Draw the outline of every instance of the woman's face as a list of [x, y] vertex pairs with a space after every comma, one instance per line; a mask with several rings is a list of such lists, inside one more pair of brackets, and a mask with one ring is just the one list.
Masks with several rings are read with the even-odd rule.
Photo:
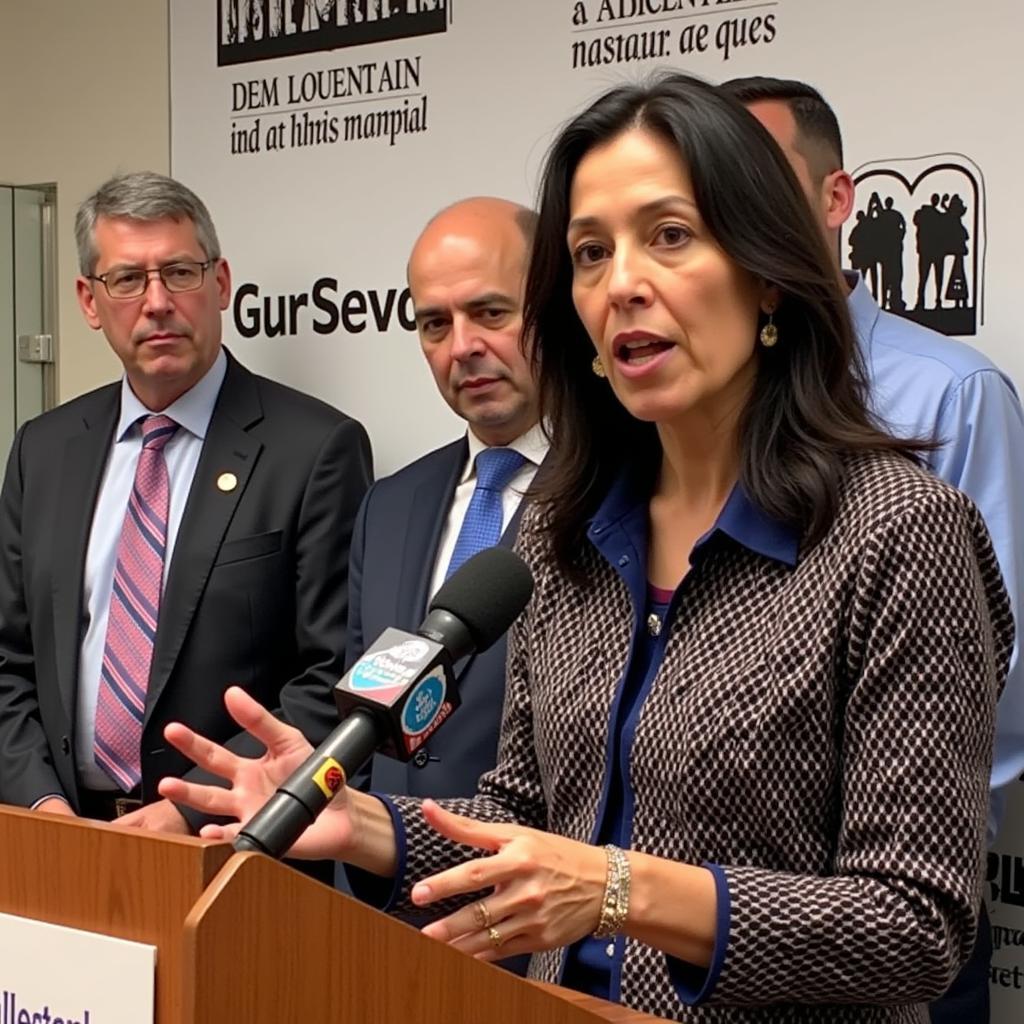
[[759, 309], [774, 309], [776, 291], [733, 263], [708, 232], [697, 209], [689, 174], [675, 149], [650, 131], [634, 128], [589, 151], [578, 166], [571, 186], [568, 243], [573, 262], [573, 300], [618, 398], [632, 415], [642, 420], [665, 424], [701, 416], [717, 427], [735, 420], [745, 404], [753, 382]]

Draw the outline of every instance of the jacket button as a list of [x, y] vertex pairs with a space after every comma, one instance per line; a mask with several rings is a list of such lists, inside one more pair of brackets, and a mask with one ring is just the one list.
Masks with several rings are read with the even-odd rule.
[[422, 769], [427, 766], [430, 760], [429, 754], [425, 748], [420, 748], [415, 754], [413, 758], [413, 763], [417, 768]]
[[71, 746], [69, 738], [66, 736], [62, 736], [60, 742], [60, 747], [62, 754], [67, 755], [70, 753]]

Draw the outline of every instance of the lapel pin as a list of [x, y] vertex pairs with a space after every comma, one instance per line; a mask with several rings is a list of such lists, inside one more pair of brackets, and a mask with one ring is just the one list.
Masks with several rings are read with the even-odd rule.
[[238, 480], [235, 474], [230, 472], [226, 472], [219, 475], [216, 482], [218, 489], [223, 492], [232, 492], [237, 486]]

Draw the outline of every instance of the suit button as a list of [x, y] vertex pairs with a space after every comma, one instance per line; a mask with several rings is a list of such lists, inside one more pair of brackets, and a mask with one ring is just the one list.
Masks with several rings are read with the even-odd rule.
[[420, 748], [415, 754], [413, 758], [413, 763], [417, 768], [422, 769], [427, 766], [430, 760], [429, 754], [425, 748]]
[[63, 755], [69, 755], [71, 747], [69, 738], [66, 736], [62, 736], [60, 742], [60, 748]]

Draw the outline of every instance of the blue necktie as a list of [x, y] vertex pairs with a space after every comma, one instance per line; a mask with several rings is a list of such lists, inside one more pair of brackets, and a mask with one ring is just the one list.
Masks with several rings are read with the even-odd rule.
[[446, 578], [450, 576], [469, 558], [481, 550], [498, 545], [502, 530], [502, 491], [527, 459], [519, 452], [509, 448], [494, 447], [481, 451], [476, 458], [476, 486], [464, 519], [446, 574]]

